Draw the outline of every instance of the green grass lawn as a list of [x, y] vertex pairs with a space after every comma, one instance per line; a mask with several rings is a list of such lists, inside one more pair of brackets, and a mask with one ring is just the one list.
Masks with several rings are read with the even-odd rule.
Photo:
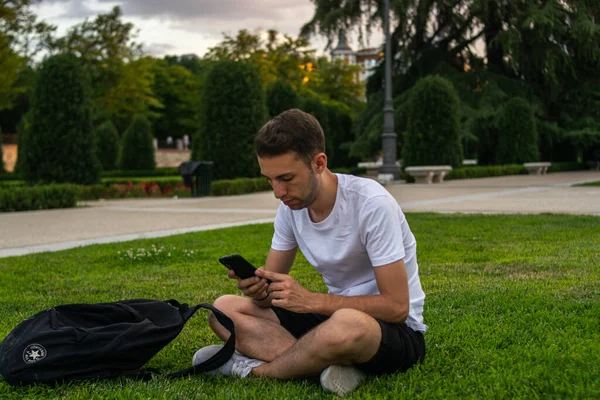
[[591, 182], [583, 183], [575, 186], [600, 186], [600, 181], [596, 181], [595, 182]]
[[[417, 238], [422, 284], [427, 295], [424, 316], [430, 330], [426, 333], [427, 357], [423, 364], [405, 373], [369, 378], [350, 398], [381, 399], [500, 398], [600, 398], [600, 218], [573, 216], [505, 216], [408, 214], [407, 218]], [[222, 294], [237, 292], [234, 282], [226, 279], [226, 269], [216, 261], [220, 255], [239, 252], [258, 265], [262, 265], [271, 241], [272, 226], [267, 224], [182, 235], [168, 238], [95, 246], [59, 252], [0, 259], [0, 338], [4, 336], [23, 319], [42, 309], [63, 303], [112, 301], [135, 298], [176, 299], [189, 303], [210, 302]], [[196, 376], [186, 379], [174, 380], [158, 377], [148, 383], [121, 379], [111, 381], [74, 383], [52, 387], [14, 388], [0, 380], [0, 399], [257, 399], [336, 398], [323, 392], [317, 381], [305, 380], [282, 382], [260, 379], [250, 381]], [[190, 366], [193, 353], [198, 348], [218, 341], [207, 326], [207, 311], [197, 313], [174, 341], [154, 357], [147, 366], [172, 371]], [[301, 256], [293, 268], [293, 275], [310, 290], [324, 290], [324, 284]]]

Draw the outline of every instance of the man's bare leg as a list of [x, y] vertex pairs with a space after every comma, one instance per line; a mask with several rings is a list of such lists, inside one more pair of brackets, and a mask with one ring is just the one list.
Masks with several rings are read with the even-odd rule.
[[[214, 306], [232, 319], [235, 325], [236, 341], [236, 349], [246, 356], [269, 362], [273, 361], [291, 348], [298, 341], [287, 330], [280, 325], [278, 318], [270, 308], [260, 308], [249, 298], [231, 295], [226, 295], [219, 298], [214, 302]], [[222, 340], [227, 340], [231, 334], [219, 323], [212, 313], [208, 319], [212, 329]]]
[[323, 370], [331, 365], [358, 363], [366, 362], [374, 356], [379, 348], [381, 340], [381, 330], [379, 324], [375, 319], [360, 311], [351, 309], [341, 309], [334, 313], [332, 317], [302, 337], [286, 351], [273, 359], [253, 369], [252, 375], [281, 379], [299, 378], [317, 375]]

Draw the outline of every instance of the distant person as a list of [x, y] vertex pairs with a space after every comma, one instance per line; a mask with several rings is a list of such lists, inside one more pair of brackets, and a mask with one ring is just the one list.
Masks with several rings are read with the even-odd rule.
[[[278, 115], [261, 128], [254, 141], [261, 171], [273, 188], [275, 197], [281, 200], [274, 224], [275, 231], [264, 268], [258, 268], [257, 277], [238, 281], [238, 286], [247, 297], [228, 295], [217, 298], [214, 305], [235, 321], [237, 351], [227, 363], [209, 374], [241, 377], [258, 376], [285, 380], [319, 375], [323, 389], [343, 395], [359, 385], [366, 373], [381, 374], [407, 370], [425, 357], [425, 346], [423, 334], [427, 329], [422, 316], [425, 295], [420, 283], [416, 253], [416, 242], [403, 213], [394, 198], [377, 181], [332, 172], [328, 169], [323, 130], [314, 116], [293, 108]], [[299, 247], [310, 264], [322, 275], [329, 294], [311, 292], [289, 275]], [[221, 349], [222, 344], [201, 348], [193, 357], [194, 365], [207, 359]], [[225, 341], [229, 335], [212, 314], [209, 321], [216, 334]], [[238, 278], [230, 271], [229, 278]]]
[[168, 136], [166, 140], [166, 143], [168, 147], [171, 147], [173, 144], [173, 138], [172, 136]]
[[183, 136], [183, 141], [185, 151], [186, 150], [188, 150], [190, 142], [189, 135], [187, 135], [187, 134]]

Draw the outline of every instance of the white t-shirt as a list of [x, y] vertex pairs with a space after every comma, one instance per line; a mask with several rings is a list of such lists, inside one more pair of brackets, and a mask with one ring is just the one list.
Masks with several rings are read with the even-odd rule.
[[293, 210], [281, 203], [277, 212], [274, 225], [275, 231], [272, 241], [272, 248], [281, 251], [289, 250], [298, 246], [307, 260], [322, 276], [330, 294], [348, 296], [371, 295], [379, 294], [373, 268], [384, 265], [403, 259], [407, 270], [410, 302], [410, 309], [406, 324], [413, 330], [425, 332], [427, 328], [423, 323], [422, 315], [425, 295], [420, 283], [416, 253], [416, 241], [400, 207], [394, 198], [378, 183], [374, 180], [336, 173], [338, 180], [337, 197], [330, 215], [323, 221], [316, 223], [311, 221], [307, 209]]

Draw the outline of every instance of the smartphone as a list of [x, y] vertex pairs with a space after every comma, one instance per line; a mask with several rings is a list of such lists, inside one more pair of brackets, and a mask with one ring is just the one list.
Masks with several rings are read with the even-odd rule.
[[[229, 269], [234, 271], [237, 276], [242, 279], [250, 278], [255, 276], [256, 268], [249, 262], [239, 254], [233, 254], [225, 256], [219, 258], [219, 262], [220, 262]], [[271, 281], [266, 280], [270, 285]]]

